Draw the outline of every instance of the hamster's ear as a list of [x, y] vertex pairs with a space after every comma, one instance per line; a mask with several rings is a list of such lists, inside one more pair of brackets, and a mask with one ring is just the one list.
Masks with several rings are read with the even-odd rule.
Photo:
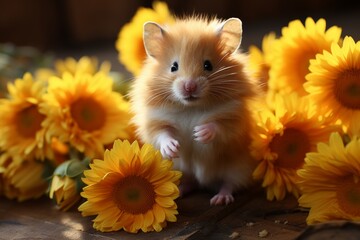
[[232, 53], [236, 51], [240, 46], [242, 38], [242, 23], [240, 19], [238, 18], [230, 18], [224, 22], [221, 26], [219, 30], [220, 37], [223, 42], [224, 42], [226, 46], [226, 50]]
[[155, 57], [156, 54], [155, 54], [160, 45], [159, 46], [159, 42], [164, 38], [165, 32], [161, 27], [161, 26], [154, 22], [147, 22], [144, 24], [143, 31], [143, 40], [145, 49], [148, 56]]

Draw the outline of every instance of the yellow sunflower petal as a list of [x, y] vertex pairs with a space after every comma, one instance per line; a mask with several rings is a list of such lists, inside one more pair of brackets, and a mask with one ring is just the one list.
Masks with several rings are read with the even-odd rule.
[[165, 213], [164, 209], [157, 204], [154, 204], [153, 210], [154, 212], [154, 216], [156, 220], [156, 221], [160, 223], [165, 221]]
[[348, 126], [354, 117], [359, 119], [360, 113], [360, 98], [358, 92], [360, 88], [359, 76], [360, 70], [359, 55], [360, 57], [360, 44], [357, 43], [349, 36], [345, 37], [341, 46], [336, 42], [332, 44], [331, 48], [321, 54], [318, 54], [314, 60], [310, 62], [310, 71], [306, 78], [306, 82], [304, 85], [305, 90], [309, 93], [309, 96], [314, 103], [323, 106], [324, 111], [330, 112], [335, 121], [339, 119]]
[[[94, 161], [90, 166], [90, 170], [86, 170], [84, 182], [91, 184], [83, 188], [81, 195], [88, 200], [78, 208], [84, 216], [97, 215], [94, 221], [94, 228], [101, 231], [111, 231], [115, 229], [123, 229], [126, 231], [135, 233], [140, 230], [144, 232], [151, 231], [159, 231], [166, 226], [166, 221], [176, 221], [177, 207], [174, 200], [178, 197], [179, 190], [177, 186], [180, 175], [177, 171], [173, 171], [167, 160], [163, 160], [158, 158], [157, 150], [147, 144], [144, 149], [139, 147], [137, 142], [131, 144], [127, 141], [116, 140], [113, 145], [113, 149], [107, 151], [104, 155], [104, 160]], [[161, 172], [159, 178], [155, 172]], [[91, 180], [85, 180], [89, 176]], [[143, 169], [146, 167], [150, 169]]]
[[[48, 91], [43, 97], [44, 101], [40, 108], [40, 112], [47, 116], [42, 125], [48, 129], [46, 137], [50, 140], [54, 135], [64, 142], [68, 142], [74, 147], [83, 152], [89, 157], [97, 157], [102, 155], [104, 150], [104, 145], [113, 142], [115, 139], [127, 136], [126, 129], [129, 123], [130, 115], [128, 110], [129, 105], [122, 95], [112, 90], [113, 80], [106, 74], [101, 72], [91, 75], [80, 71], [77, 75], [73, 75], [66, 73], [60, 78], [53, 77], [49, 82]], [[108, 101], [113, 103], [111, 107], [108, 106]]]
[[359, 190], [360, 184], [358, 180], [360, 176], [360, 151], [353, 150], [353, 146], [360, 147], [359, 139], [355, 136], [348, 141], [350, 141], [347, 145], [351, 151], [347, 151], [348, 148], [344, 149], [343, 142], [339, 134], [335, 133], [331, 135], [329, 144], [319, 144], [317, 153], [309, 154], [302, 170], [297, 171], [300, 179], [299, 184], [302, 194], [299, 200], [300, 206], [311, 208], [306, 223], [310, 224], [332, 220], [356, 220], [360, 218], [360, 213], [359, 209], [360, 205], [360, 192]]
[[167, 182], [163, 184], [154, 189], [156, 193], [162, 196], [169, 196], [173, 194], [179, 192], [177, 191], [178, 187], [173, 183], [171, 182]]
[[23, 77], [8, 83], [9, 98], [1, 99], [0, 110], [1, 114], [0, 123], [0, 135], [2, 136], [0, 140], [0, 149], [6, 149], [14, 158], [27, 159], [34, 159], [34, 158], [43, 160], [46, 158], [51, 159], [55, 158], [52, 153], [50, 144], [45, 142], [45, 136], [46, 130], [42, 125], [42, 124], [46, 116], [40, 112], [39, 108], [43, 101], [43, 95], [46, 90], [46, 86], [43, 82], [34, 80], [30, 73], [25, 73]]
[[142, 230], [146, 229], [146, 230], [151, 226], [153, 225], [155, 219], [153, 211], [149, 211], [146, 213], [142, 215], [144, 216]]
[[[315, 150], [318, 142], [327, 142], [331, 133], [337, 130], [341, 130], [340, 126], [327, 124], [327, 117], [317, 115], [317, 109], [307, 98], [301, 97], [294, 93], [291, 94], [285, 95], [276, 94], [275, 99], [275, 103], [272, 107], [274, 111], [266, 111], [266, 113], [261, 113], [257, 119], [257, 126], [252, 135], [251, 152], [256, 154], [256, 158], [259, 162], [253, 173], [254, 179], [262, 181], [262, 185], [266, 190], [268, 199], [283, 199], [288, 192], [298, 197], [299, 191], [297, 185], [296, 171], [302, 167], [307, 153]], [[320, 143], [320, 148], [325, 148], [321, 151], [329, 152], [329, 148]], [[340, 139], [336, 139], [335, 147]]]
[[282, 29], [282, 35], [279, 40], [278, 44], [275, 45], [273, 61], [270, 72], [269, 85], [272, 91], [283, 93], [288, 93], [296, 91], [298, 94], [303, 96], [307, 94], [303, 87], [303, 83], [305, 82], [305, 77], [309, 72], [309, 60], [315, 58], [316, 54], [321, 53], [325, 50], [330, 50], [331, 44], [340, 41], [341, 29], [335, 26], [332, 27], [326, 30], [326, 22], [323, 18], [315, 22], [312, 18], [307, 18], [304, 25], [298, 20], [291, 21], [288, 25]]

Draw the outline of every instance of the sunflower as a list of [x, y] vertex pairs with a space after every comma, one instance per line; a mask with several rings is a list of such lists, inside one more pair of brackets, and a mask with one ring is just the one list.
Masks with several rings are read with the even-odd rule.
[[46, 137], [49, 142], [52, 137], [57, 137], [60, 142], [69, 143], [79, 151], [84, 153], [89, 157], [102, 156], [105, 144], [109, 144], [117, 138], [126, 138], [128, 135], [127, 129], [130, 117], [128, 109], [130, 104], [123, 99], [122, 95], [112, 90], [113, 80], [103, 72], [99, 72], [94, 75], [83, 73], [77, 73], [75, 76], [65, 72], [62, 78], [52, 77], [49, 82], [48, 91], [44, 96], [44, 102], [40, 107], [40, 111], [48, 116], [42, 124], [48, 128]]
[[143, 43], [143, 27], [144, 23], [148, 21], [152, 21], [156, 22], [160, 24], [170, 24], [174, 22], [174, 18], [170, 12], [166, 3], [165, 2], [155, 1], [153, 4], [153, 9], [149, 8], [139, 8], [133, 17], [131, 21], [123, 26], [120, 31], [116, 43], [116, 48], [119, 53], [119, 60], [126, 68], [129, 72], [135, 75], [138, 75], [142, 67], [144, 61], [146, 57], [145, 49]]
[[310, 17], [305, 20], [305, 25], [302, 24], [300, 20], [291, 21], [288, 26], [282, 29], [282, 35], [279, 40], [279, 42], [274, 49], [274, 61], [270, 72], [269, 87], [272, 89], [281, 93], [288, 93], [294, 91], [298, 92], [299, 95], [303, 96], [307, 94], [304, 89], [303, 86], [306, 74], [309, 73], [309, 60], [315, 58], [316, 54], [321, 53], [325, 50], [329, 50], [332, 43], [336, 43], [339, 42], [341, 34], [341, 28], [334, 26], [326, 30], [326, 22], [324, 19], [320, 19], [316, 22]]
[[331, 135], [328, 143], [319, 143], [316, 151], [307, 154], [303, 169], [298, 171], [299, 178], [299, 185], [303, 194], [298, 200], [300, 206], [310, 208], [309, 214], [306, 220], [308, 224], [312, 224], [332, 220], [347, 220], [360, 221], [360, 139], [359, 135], [352, 137], [350, 141], [345, 145], [341, 134], [334, 132]]
[[300, 98], [294, 93], [287, 96], [277, 95], [275, 99], [276, 101], [274, 107], [276, 112], [270, 111], [261, 111], [258, 116], [257, 123], [257, 128], [254, 132], [251, 148], [252, 154], [259, 162], [257, 167], [253, 173], [254, 179], [262, 181], [262, 186], [266, 189], [268, 201], [274, 199], [281, 200], [286, 196], [286, 192], [292, 193], [297, 198], [300, 192], [296, 184], [297, 176], [295, 171], [302, 167], [306, 153], [315, 150], [317, 142], [327, 140], [330, 133], [340, 128], [335, 125], [325, 125], [325, 118], [319, 118], [313, 105], [310, 104], [306, 98]]
[[168, 160], [163, 160], [159, 151], [155, 150], [151, 145], [145, 144], [140, 148], [136, 141], [131, 144], [127, 141], [115, 140], [112, 150], [106, 150], [104, 156], [104, 160], [95, 160], [90, 166], [91, 169], [84, 171], [85, 178], [82, 179], [87, 186], [83, 188], [82, 196], [87, 199], [79, 208], [83, 216], [98, 215], [93, 221], [93, 227], [98, 230], [103, 231], [116, 231], [122, 229], [129, 232], [136, 233], [141, 229], [143, 232], [154, 231], [161, 231], [166, 225], [167, 221], [174, 222], [178, 213], [176, 204], [174, 200], [179, 196], [178, 186], [181, 173], [177, 171], [172, 170], [172, 162]]
[[87, 73], [92, 75], [99, 71], [101, 71], [106, 74], [110, 73], [111, 65], [108, 61], [103, 62], [99, 67], [99, 60], [95, 57], [84, 56], [77, 60], [74, 58], [70, 57], [63, 59], [59, 59], [55, 61], [55, 69], [47, 68], [37, 68], [34, 74], [36, 80], [42, 81], [46, 82], [53, 76], [61, 77], [65, 72], [67, 72], [73, 75], [77, 73]]
[[59, 59], [55, 62], [55, 67], [58, 76], [62, 76], [63, 73], [68, 72], [69, 72], [74, 75], [77, 73], [88, 73], [92, 75], [99, 71], [101, 71], [107, 74], [110, 70], [110, 63], [106, 61], [101, 64], [99, 68], [98, 64], [99, 60], [95, 57], [82, 56], [78, 61], [75, 59], [71, 57], [69, 57], [63, 60]]
[[20, 159], [31, 158], [43, 159], [47, 157], [51, 158], [51, 148], [45, 141], [46, 128], [42, 127], [42, 122], [45, 120], [46, 116], [39, 111], [39, 105], [43, 102], [42, 97], [46, 90], [46, 87], [43, 82], [35, 81], [30, 73], [26, 73], [22, 79], [16, 79], [14, 83], [8, 83], [9, 98], [0, 100], [0, 137], [0, 149], [6, 150], [16, 158], [19, 157]]
[[50, 165], [45, 161], [34, 161], [36, 160], [21, 161], [21, 162], [13, 160], [10, 155], [6, 154], [7, 155], [1, 156], [1, 160], [3, 163], [4, 170], [2, 174], [3, 188], [3, 193], [7, 198], [12, 199], [16, 199], [19, 201], [24, 201], [30, 199], [35, 199], [40, 197], [45, 194], [48, 186], [46, 179], [48, 176], [48, 171]]
[[251, 73], [254, 78], [259, 80], [264, 90], [267, 91], [268, 87], [269, 73], [273, 59], [272, 55], [274, 46], [276, 43], [276, 36], [274, 32], [272, 32], [266, 35], [265, 35], [262, 41], [262, 45], [261, 49], [252, 44], [249, 48], [249, 68]]
[[310, 72], [306, 77], [307, 81], [304, 85], [304, 87], [313, 101], [317, 104], [322, 106], [330, 111], [334, 117], [335, 120], [339, 119], [346, 125], [348, 125], [352, 118], [359, 119], [360, 115], [360, 40], [356, 44], [352, 37], [346, 36], [341, 46], [336, 43], [333, 44], [330, 51], [326, 51], [322, 54], [318, 54], [316, 58], [310, 62]]

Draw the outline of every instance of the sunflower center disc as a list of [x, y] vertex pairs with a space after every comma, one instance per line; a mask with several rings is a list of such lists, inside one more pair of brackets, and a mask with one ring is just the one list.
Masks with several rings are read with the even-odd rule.
[[99, 129], [104, 125], [105, 121], [105, 111], [103, 107], [94, 99], [90, 98], [80, 98], [72, 104], [71, 109], [71, 114], [75, 121], [82, 130], [91, 131], [97, 130]]
[[270, 148], [272, 152], [277, 153], [278, 157], [276, 161], [276, 165], [280, 167], [287, 168], [297, 169], [302, 165], [304, 161], [305, 155], [310, 149], [310, 145], [308, 137], [306, 133], [297, 129], [289, 128], [284, 131], [283, 135], [276, 135], [273, 139], [270, 144]]
[[335, 95], [336, 99], [344, 106], [351, 109], [356, 109], [354, 110], [360, 109], [360, 70], [349, 70], [342, 73], [335, 82], [335, 88], [334, 86]]
[[40, 114], [37, 108], [38, 107], [34, 105], [29, 107], [28, 107], [17, 113], [16, 120], [15, 120], [18, 132], [23, 136], [27, 138], [31, 138], [35, 137], [37, 130], [38, 132], [41, 128], [41, 124], [45, 117], [44, 115]]
[[352, 178], [349, 178], [343, 185], [342, 183], [342, 187], [337, 188], [336, 195], [338, 202], [339, 207], [345, 212], [352, 215], [353, 216], [360, 216], [360, 183], [355, 183]]
[[120, 209], [126, 212], [134, 214], [138, 214], [145, 213], [152, 208], [155, 202], [155, 194], [154, 189], [151, 183], [145, 179], [141, 177], [137, 176], [128, 176], [117, 183], [113, 193], [114, 200], [119, 208]]

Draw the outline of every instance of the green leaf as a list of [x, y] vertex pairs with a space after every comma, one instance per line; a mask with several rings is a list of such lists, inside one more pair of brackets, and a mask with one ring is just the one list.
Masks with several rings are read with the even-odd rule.
[[82, 174], [85, 169], [87, 169], [87, 165], [82, 162], [83, 161], [75, 160], [71, 160], [66, 170], [66, 176], [73, 178], [74, 178], [79, 175]]
[[55, 169], [54, 174], [54, 175], [58, 175], [63, 177], [67, 175], [66, 174], [68, 167], [73, 160], [70, 160], [66, 161], [61, 164]]

